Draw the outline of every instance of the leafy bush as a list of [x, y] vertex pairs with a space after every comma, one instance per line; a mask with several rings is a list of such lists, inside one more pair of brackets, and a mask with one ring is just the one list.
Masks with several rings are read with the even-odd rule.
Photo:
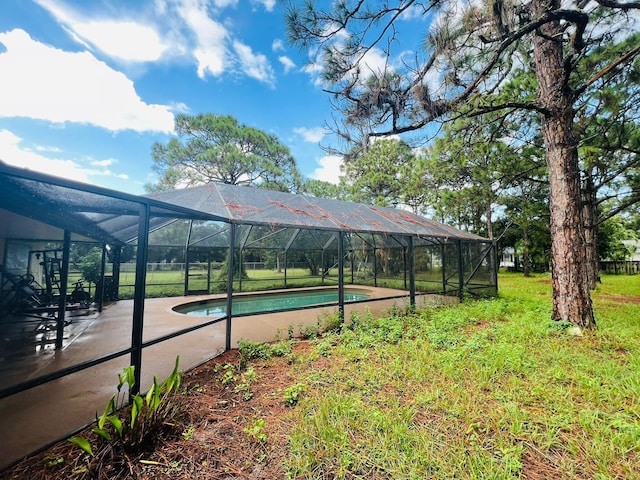
[[240, 339], [238, 342], [238, 349], [243, 363], [255, 359], [268, 359], [271, 355], [271, 351], [270, 347], [267, 343], [261, 342], [256, 342], [245, 339]]
[[78, 267], [81, 272], [83, 278], [88, 281], [97, 282], [100, 280], [102, 267], [102, 250], [96, 247], [90, 250], [80, 261]]
[[119, 377], [118, 394], [111, 397], [102, 415], [96, 419], [97, 426], [91, 430], [96, 436], [92, 440], [82, 437], [74, 437], [69, 440], [93, 458], [89, 465], [98, 468], [102, 460], [120, 458], [123, 465], [133, 455], [152, 448], [159, 439], [165, 438], [179, 429], [176, 421], [179, 415], [181, 403], [177, 397], [182, 375], [178, 370], [179, 358], [177, 356], [173, 372], [160, 385], [155, 376], [152, 386], [143, 398], [139, 393], [130, 398], [130, 409], [124, 410], [125, 400], [135, 383], [134, 366], [125, 367]]
[[284, 357], [290, 355], [292, 351], [293, 343], [288, 340], [284, 340], [270, 345], [271, 354], [276, 357]]
[[247, 434], [253, 441], [261, 443], [267, 443], [268, 437], [266, 431], [265, 432], [266, 423], [264, 419], [257, 419], [250, 425], [243, 429], [243, 432]]
[[303, 393], [307, 390], [307, 386], [301, 383], [297, 383], [285, 389], [284, 393], [284, 397], [285, 405], [292, 407], [296, 405], [300, 399]]
[[262, 342], [255, 342], [245, 339], [240, 339], [238, 342], [238, 348], [241, 358], [240, 364], [241, 368], [244, 368], [249, 360], [260, 359], [266, 360], [273, 356], [278, 357], [283, 357], [289, 355], [292, 350], [292, 342], [289, 340], [284, 340], [273, 344]]
[[331, 314], [325, 314], [321, 316], [318, 320], [318, 326], [320, 331], [325, 332], [340, 332], [343, 326], [343, 322], [338, 312], [335, 312]]

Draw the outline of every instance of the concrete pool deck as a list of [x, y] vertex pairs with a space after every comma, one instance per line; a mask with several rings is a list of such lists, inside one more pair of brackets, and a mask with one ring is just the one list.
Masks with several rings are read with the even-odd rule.
[[[129, 354], [119, 358], [0, 400], [0, 470], [19, 459], [93, 421], [102, 411], [111, 396], [117, 393], [116, 386], [119, 372], [129, 364]], [[126, 300], [112, 303], [100, 313], [94, 313], [85, 317], [74, 317], [66, 329], [63, 348], [57, 351], [46, 348], [46, 339], [27, 337], [27, 345], [16, 350], [15, 355], [0, 355], [0, 389], [130, 347], [133, 301]], [[161, 380], [170, 373], [179, 354], [181, 370], [188, 370], [224, 352], [226, 320], [143, 349], [142, 390], [146, 390], [156, 374]], [[289, 327], [297, 334], [304, 327], [317, 324], [319, 318], [337, 311], [334, 306], [232, 318], [231, 346], [236, 349], [238, 340], [269, 341], [279, 338], [287, 338]], [[198, 296], [145, 299], [143, 341], [149, 341], [182, 329], [204, 323], [208, 317], [189, 316], [172, 311], [174, 306], [195, 301], [224, 297], [224, 295], [202, 295]], [[352, 312], [367, 313], [378, 316], [394, 306], [408, 305], [409, 298], [387, 298], [408, 293], [403, 291], [371, 287], [349, 286], [368, 290], [370, 298], [369, 302], [344, 305], [347, 322]], [[417, 304], [442, 302], [442, 296], [417, 296]]]

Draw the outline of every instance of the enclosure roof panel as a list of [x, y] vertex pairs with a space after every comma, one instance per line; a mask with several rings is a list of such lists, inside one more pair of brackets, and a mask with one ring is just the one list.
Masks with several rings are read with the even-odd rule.
[[9, 166], [0, 161], [0, 208], [97, 240], [107, 242], [128, 242], [136, 239], [142, 207], [148, 208], [150, 215], [150, 226], [152, 230], [177, 218], [224, 221], [240, 224], [270, 225], [321, 230], [407, 235], [444, 239], [485, 240], [481, 237], [450, 227], [407, 211], [241, 186], [213, 183], [207, 185], [139, 196], [128, 194]]
[[207, 219], [218, 219], [202, 212], [164, 203], [148, 198], [129, 194], [10, 166], [0, 161], [0, 207], [15, 214], [106, 243], [114, 243], [132, 241], [137, 236], [139, 219], [144, 207], [149, 209], [151, 228], [169, 221], [174, 218]]
[[206, 185], [150, 194], [146, 197], [168, 203], [222, 217], [231, 222], [238, 223], [277, 225], [293, 227], [349, 231], [356, 232], [372, 232], [386, 234], [403, 234], [451, 239], [476, 240], [487, 240], [482, 237], [465, 232], [404, 210], [360, 204], [356, 203], [274, 191], [250, 187], [215, 183], [211, 183]]

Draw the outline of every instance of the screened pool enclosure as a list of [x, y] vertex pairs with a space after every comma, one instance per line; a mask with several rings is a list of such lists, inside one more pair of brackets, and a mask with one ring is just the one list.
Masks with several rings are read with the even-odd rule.
[[[161, 374], [163, 360], [170, 368], [177, 354], [187, 369], [233, 347], [242, 332], [251, 332], [265, 317], [258, 313], [234, 315], [232, 297], [274, 290], [335, 288], [338, 297], [327, 305], [346, 319], [345, 306], [403, 299], [409, 305], [428, 293], [456, 297], [490, 296], [497, 293], [497, 263], [493, 242], [405, 211], [244, 187], [218, 184], [136, 196], [10, 167], [0, 162], [0, 240], [2, 287], [0, 299], [0, 328], [5, 332], [3, 347], [8, 354], [1, 359], [3, 372], [16, 372], [15, 365], [57, 350], [57, 366], [37, 369], [36, 375], [5, 375], [0, 388], [0, 403], [70, 378], [86, 370], [109, 366], [112, 371], [131, 364], [136, 366], [138, 388], [144, 389], [154, 372]], [[170, 309], [177, 298], [226, 297], [227, 307], [223, 317], [186, 317]], [[365, 300], [345, 301], [345, 287], [369, 289], [374, 294]], [[232, 331], [242, 319], [245, 330]], [[15, 346], [28, 337], [27, 347]], [[59, 434], [73, 430], [69, 424]], [[93, 411], [85, 420], [92, 421]]]
[[[220, 184], [211, 185], [155, 194], [150, 198], [208, 213], [226, 220], [221, 221], [186, 220], [163, 224], [149, 234], [149, 252], [154, 251], [162, 263], [155, 268], [171, 268], [170, 258], [163, 258], [163, 252], [173, 251], [178, 259], [184, 258], [184, 293], [213, 293], [226, 287], [227, 273], [233, 273], [233, 291], [246, 291], [326, 285], [353, 284], [389, 287], [417, 293], [488, 295], [495, 293], [494, 259], [491, 242], [405, 211], [264, 190]], [[236, 266], [229, 270], [229, 259]], [[227, 254], [232, 244], [234, 255]]]

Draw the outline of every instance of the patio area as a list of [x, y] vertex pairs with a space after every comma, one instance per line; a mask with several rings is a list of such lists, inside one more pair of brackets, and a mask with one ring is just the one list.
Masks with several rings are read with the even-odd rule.
[[[117, 393], [118, 374], [129, 364], [129, 355], [113, 360], [0, 400], [0, 422], [3, 426], [3, 434], [0, 438], [0, 469], [38, 449], [72, 433], [95, 419], [96, 413], [100, 414], [111, 396]], [[102, 312], [73, 317], [66, 327], [63, 348], [57, 351], [48, 347], [45, 340], [26, 337], [23, 345], [0, 363], [0, 389], [124, 349], [130, 344], [133, 300], [124, 300], [108, 305]], [[150, 386], [155, 374], [160, 379], [166, 378], [173, 368], [176, 356], [180, 356], [181, 370], [188, 370], [224, 352], [225, 348], [225, 320], [143, 349], [142, 392]], [[287, 338], [289, 328], [293, 327], [296, 334], [304, 327], [317, 324], [319, 318], [337, 311], [335, 306], [238, 317], [232, 319], [232, 347], [236, 349], [238, 340], [266, 341]], [[220, 295], [158, 298], [145, 300], [144, 342], [148, 342], [179, 330], [195, 326], [209, 319], [176, 313], [172, 307], [188, 302], [225, 297]], [[370, 302], [344, 305], [347, 322], [353, 312], [364, 314], [380, 315], [395, 305], [402, 307], [409, 301], [408, 297], [392, 299], [387, 298], [408, 293], [403, 291], [362, 286], [368, 291]], [[455, 297], [429, 296], [417, 296], [417, 304], [458, 301]], [[5, 338], [9, 331], [2, 331]]]

